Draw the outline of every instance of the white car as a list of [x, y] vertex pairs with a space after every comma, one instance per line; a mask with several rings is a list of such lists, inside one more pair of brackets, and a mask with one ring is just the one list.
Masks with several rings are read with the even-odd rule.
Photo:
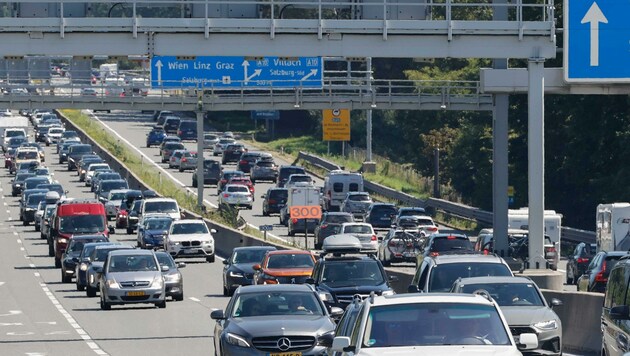
[[378, 249], [378, 241], [377, 236], [371, 224], [365, 223], [351, 222], [353, 223], [343, 223], [340, 228], [338, 234], [350, 234], [354, 236], [360, 240], [362, 245], [362, 251], [367, 252], [376, 252]]
[[167, 235], [164, 240], [164, 249], [174, 258], [185, 258], [204, 257], [206, 261], [211, 263], [215, 261], [215, 248], [214, 239], [212, 235], [216, 230], [208, 228], [205, 222], [201, 220], [186, 219], [182, 220], [173, 221]]
[[123, 200], [125, 200], [127, 191], [130, 189], [115, 189], [110, 191], [105, 204], [105, 207], [107, 218], [110, 219], [116, 216]]
[[214, 149], [214, 146], [219, 142], [219, 138], [217, 134], [208, 133], [204, 133], [204, 149]]
[[538, 347], [538, 339], [535, 333], [520, 333], [518, 346], [511, 334], [510, 329], [497, 303], [488, 294], [440, 294], [426, 293], [385, 296], [371, 296], [362, 301], [358, 299], [346, 309], [345, 313], [358, 314], [352, 317], [349, 322], [338, 327], [328, 354], [337, 356], [410, 355], [440, 356], [445, 355], [474, 355], [517, 356], [522, 354], [519, 350], [532, 350]]
[[85, 186], [91, 186], [91, 182], [94, 174], [97, 170], [110, 169], [110, 168], [109, 164], [105, 163], [93, 163], [88, 166], [85, 175], [84, 183], [85, 181]]
[[46, 145], [49, 146], [58, 142], [59, 142], [65, 129], [60, 127], [53, 127], [49, 128], [47, 133], [45, 136]]
[[214, 145], [213, 152], [213, 156], [217, 156], [223, 153], [223, 151], [227, 146], [227, 145], [235, 143], [235, 142], [234, 138], [229, 138], [223, 137], [219, 139], [219, 141]]
[[218, 203], [220, 207], [226, 205], [239, 207], [240, 206], [246, 207], [246, 208], [252, 210], [253, 198], [252, 194], [249, 189], [246, 185], [236, 184], [227, 184], [219, 195]]

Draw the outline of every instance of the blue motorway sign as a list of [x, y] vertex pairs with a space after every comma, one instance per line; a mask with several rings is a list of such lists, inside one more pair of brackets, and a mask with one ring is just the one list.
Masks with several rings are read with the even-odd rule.
[[260, 231], [272, 231], [273, 229], [273, 225], [260, 225], [259, 228]]
[[251, 111], [250, 115], [252, 120], [279, 120], [280, 118], [280, 112], [276, 110], [259, 110], [255, 111]]
[[305, 57], [293, 58], [271, 57], [252, 58], [246, 57], [224, 57], [216, 56], [196, 57], [154, 56], [151, 61], [151, 87], [158, 88], [201, 87], [208, 88], [243, 88], [295, 87], [322, 88], [322, 61], [320, 57]]
[[617, 0], [565, 0], [564, 15], [564, 63], [565, 79], [570, 82], [602, 82], [606, 83], [621, 82], [630, 82], [630, 22], [627, 17], [630, 12], [630, 2]]

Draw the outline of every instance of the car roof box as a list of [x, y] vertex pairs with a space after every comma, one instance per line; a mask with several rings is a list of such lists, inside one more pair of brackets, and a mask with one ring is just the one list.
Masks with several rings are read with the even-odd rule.
[[360, 240], [351, 234], [339, 234], [335, 235], [332, 235], [325, 238], [322, 244], [322, 248], [324, 253], [331, 253], [337, 255], [352, 253], [355, 254], [360, 253], [362, 246]]

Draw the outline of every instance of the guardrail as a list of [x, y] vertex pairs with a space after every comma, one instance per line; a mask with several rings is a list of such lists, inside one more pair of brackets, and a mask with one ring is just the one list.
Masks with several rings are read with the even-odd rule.
[[[424, 200], [382, 185], [364, 179], [364, 187], [368, 192], [377, 194], [405, 205], [433, 208], [455, 216], [477, 221], [482, 224], [492, 226], [493, 222], [493, 213], [475, 207], [471, 207], [460, 203], [456, 203], [440, 199], [430, 198]], [[595, 243], [595, 232], [567, 227], [561, 227], [561, 240], [564, 242], [581, 243], [580, 242]], [[329, 171], [342, 168], [336, 164], [318, 156], [305, 152], [299, 151], [298, 158]]]

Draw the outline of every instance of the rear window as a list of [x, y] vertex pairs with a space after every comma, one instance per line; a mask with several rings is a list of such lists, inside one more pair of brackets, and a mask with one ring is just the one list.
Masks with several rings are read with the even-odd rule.
[[397, 212], [395, 208], [391, 206], [377, 206], [372, 209], [372, 214], [378, 216], [389, 216], [396, 213]]
[[289, 168], [281, 168], [279, 174], [281, 179], [284, 179], [289, 177], [290, 175], [295, 174], [305, 174], [305, 172], [303, 168], [293, 167]]
[[431, 248], [431, 251], [438, 252], [449, 252], [466, 251], [473, 250], [472, 245], [468, 239], [463, 238], [459, 237], [453, 238], [444, 237], [434, 238]]
[[370, 197], [367, 195], [359, 194], [361, 195], [352, 195], [348, 197], [349, 200], [354, 201], [370, 201]]
[[236, 186], [232, 186], [228, 187], [227, 191], [230, 192], [249, 192], [249, 189], [245, 186], [238, 185]]
[[91, 146], [78, 145], [74, 145], [69, 148], [70, 153], [83, 153], [90, 152], [91, 150]]
[[343, 183], [334, 183], [333, 186], [333, 191], [336, 192], [343, 192]]
[[605, 269], [607, 270], [605, 271], [611, 271], [616, 265], [621, 257], [624, 257], [622, 256], [606, 256], [605, 261], [606, 265]]
[[195, 130], [196, 128], [196, 122], [194, 121], [181, 121], [179, 125], [179, 128], [182, 130]]
[[487, 276], [513, 276], [509, 268], [501, 263], [486, 263], [459, 262], [457, 263], [442, 264], [437, 266], [432, 270], [430, 278], [428, 292], [447, 292], [451, 290], [452, 285], [457, 278], [463, 278]]
[[349, 185], [349, 189], [347, 189], [351, 192], [354, 192], [359, 191], [359, 185], [356, 183], [350, 183]]
[[256, 164], [256, 166], [260, 167], [269, 168], [273, 167], [273, 163], [270, 161], [258, 161]]
[[219, 163], [216, 161], [206, 161], [208, 160], [204, 161], [204, 168], [206, 169], [219, 168]]
[[352, 216], [348, 215], [331, 215], [326, 218], [326, 220], [327, 222], [332, 223], [337, 223], [339, 224], [347, 222], [352, 222], [353, 220]]
[[281, 198], [285, 198], [285, 200], [288, 196], [288, 191], [286, 190], [272, 190], [269, 195], [270, 198], [278, 199]]

